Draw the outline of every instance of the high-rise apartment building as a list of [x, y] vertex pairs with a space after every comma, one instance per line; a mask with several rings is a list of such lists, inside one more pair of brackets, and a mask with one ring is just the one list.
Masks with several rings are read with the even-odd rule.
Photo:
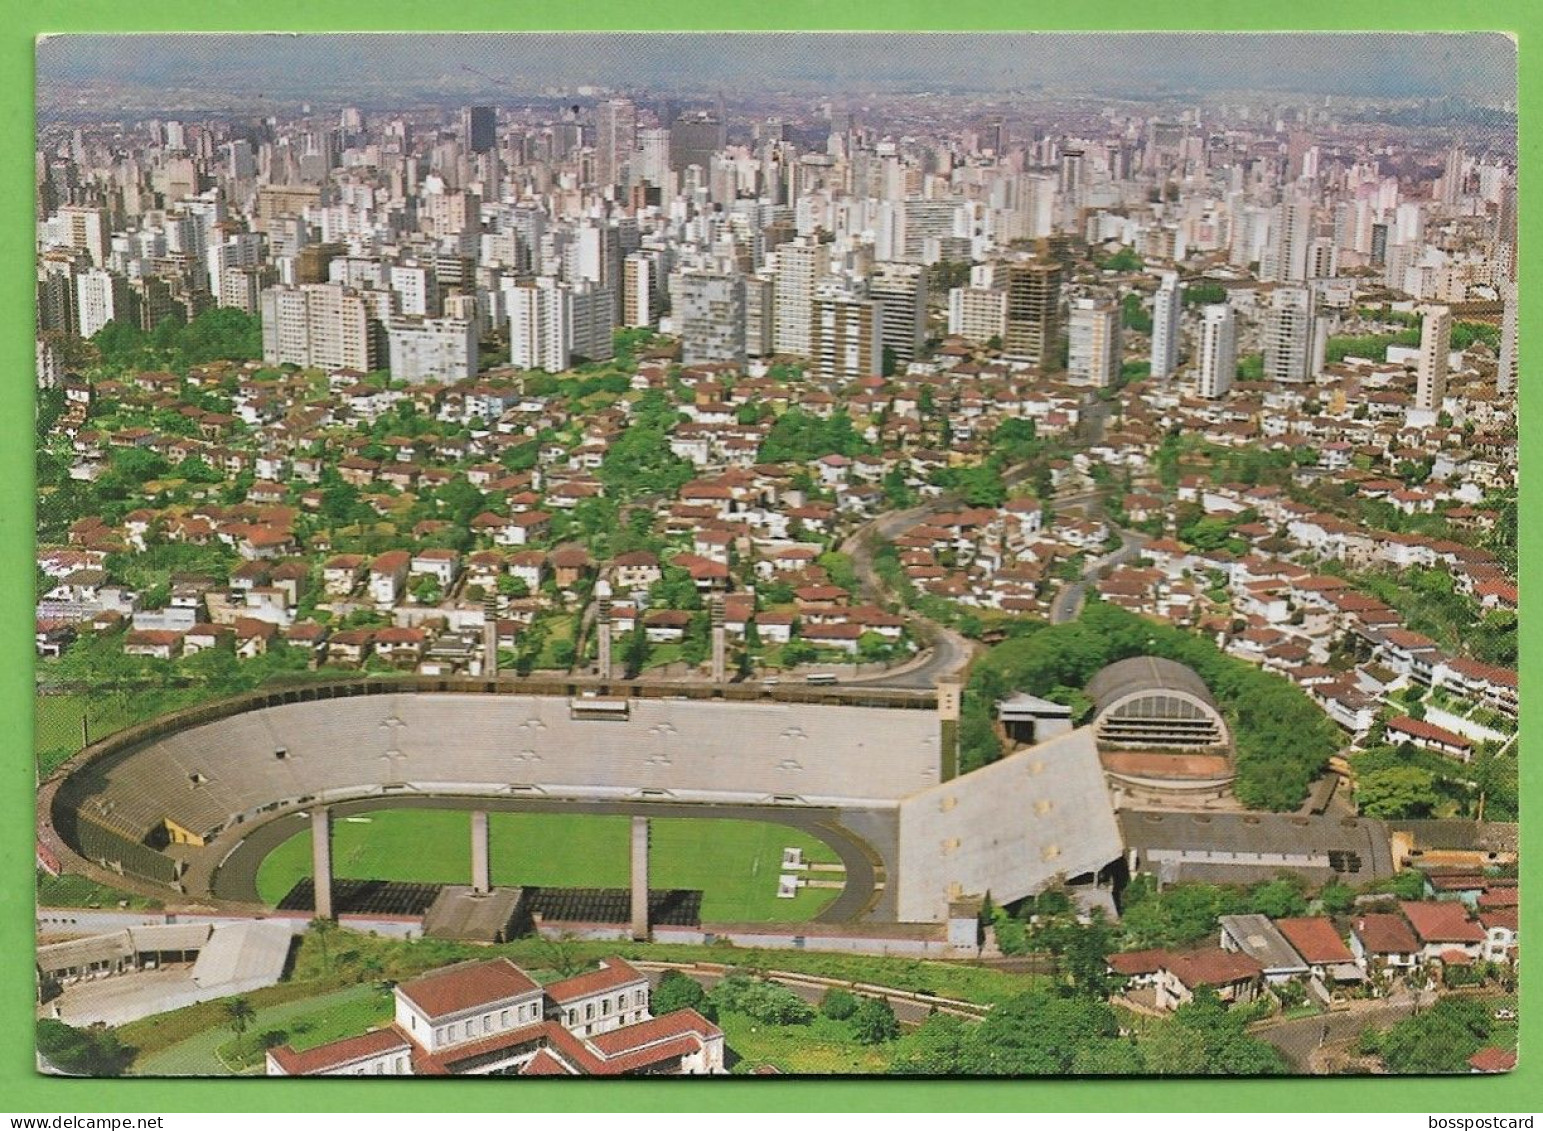
[[1176, 272], [1163, 272], [1160, 278], [1160, 284], [1154, 296], [1152, 319], [1150, 375], [1154, 378], [1166, 378], [1177, 369], [1182, 305], [1182, 292]]
[[429, 319], [418, 317], [401, 317], [392, 319], [387, 332], [390, 371], [393, 378], [415, 384], [435, 380], [446, 383], [464, 380], [476, 376], [478, 369], [478, 343], [472, 322], [453, 318]]
[[597, 109], [595, 158], [596, 182], [602, 186], [614, 186], [621, 183], [623, 168], [630, 160], [637, 142], [637, 113], [635, 104], [629, 99], [610, 99], [600, 103]]
[[1308, 287], [1279, 287], [1271, 293], [1264, 324], [1263, 355], [1264, 376], [1267, 380], [1290, 383], [1303, 383], [1316, 376], [1322, 365], [1317, 332], [1317, 295]]
[[742, 276], [695, 272], [686, 272], [675, 276], [672, 282], [672, 316], [682, 343], [682, 361], [687, 364], [720, 363], [744, 365], [746, 357], [746, 284]]
[[959, 287], [949, 291], [948, 334], [962, 338], [973, 344], [982, 345], [994, 339], [1000, 344], [1005, 337], [1007, 320], [1007, 294], [1003, 291], [982, 287]]
[[110, 322], [128, 323], [135, 321], [127, 280], [115, 272], [94, 268], [76, 275], [76, 305], [78, 332], [81, 338], [90, 338]]
[[1116, 303], [1102, 299], [1080, 298], [1075, 301], [1070, 312], [1067, 375], [1072, 382], [1102, 388], [1112, 386], [1119, 378], [1121, 367], [1121, 309]]
[[810, 357], [812, 338], [811, 319], [817, 286], [829, 276], [829, 246], [809, 238], [779, 246], [776, 253], [773, 346], [775, 352]]
[[873, 301], [835, 294], [818, 296], [813, 302], [811, 355], [816, 373], [828, 379], [851, 379], [881, 375], [883, 347], [881, 305]]
[[1003, 350], [1007, 356], [1044, 368], [1055, 368], [1059, 358], [1061, 267], [1053, 262], [1011, 264], [1007, 272], [1007, 316]]
[[1221, 303], [1206, 305], [1202, 312], [1199, 341], [1197, 391], [1199, 396], [1212, 400], [1224, 397], [1231, 385], [1236, 371], [1236, 317], [1230, 305]]
[[1518, 372], [1517, 343], [1518, 336], [1519, 312], [1517, 296], [1517, 283], [1508, 279], [1500, 288], [1503, 305], [1500, 345], [1497, 367], [1497, 393], [1503, 396], [1515, 394]]
[[1449, 307], [1436, 305], [1422, 307], [1422, 326], [1415, 401], [1416, 409], [1429, 414], [1439, 413], [1446, 393], [1448, 358], [1451, 347], [1452, 317]]
[[510, 362], [514, 367], [560, 372], [568, 368], [571, 349], [571, 312], [567, 287], [548, 276], [528, 282], [522, 282], [506, 288], [505, 297], [510, 325]]
[[264, 362], [270, 365], [287, 364], [332, 370], [345, 368], [366, 372], [379, 367], [379, 324], [366, 297], [352, 288], [330, 283], [272, 287], [261, 295]]
[[902, 370], [919, 357], [925, 345], [927, 324], [927, 274], [918, 264], [882, 263], [877, 265], [869, 279], [869, 297], [882, 304], [882, 334], [885, 351], [892, 355], [898, 369]]
[[105, 209], [76, 206], [65, 206], [58, 211], [56, 218], [60, 231], [60, 241], [64, 246], [85, 251], [90, 257], [92, 265], [96, 267], [105, 267], [111, 246], [111, 227]]
[[642, 328], [653, 327], [659, 318], [659, 296], [661, 266], [658, 254], [638, 251], [628, 255], [623, 262], [623, 288], [621, 324], [628, 327]]

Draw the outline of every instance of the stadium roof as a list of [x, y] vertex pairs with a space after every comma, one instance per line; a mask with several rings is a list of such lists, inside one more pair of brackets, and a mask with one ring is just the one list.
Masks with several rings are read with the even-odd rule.
[[1197, 673], [1187, 666], [1161, 657], [1139, 656], [1109, 664], [1094, 675], [1085, 688], [1085, 692], [1094, 703], [1096, 712], [1101, 713], [1107, 705], [1126, 695], [1136, 692], [1164, 690], [1184, 692], [1195, 696], [1214, 708], [1215, 703], [1207, 686]]

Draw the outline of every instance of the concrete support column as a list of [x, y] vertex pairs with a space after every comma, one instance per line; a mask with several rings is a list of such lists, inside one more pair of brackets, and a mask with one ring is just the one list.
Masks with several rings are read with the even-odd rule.
[[633, 940], [646, 941], [649, 936], [648, 907], [649, 885], [649, 818], [635, 815], [632, 819], [631, 844], [631, 927]]
[[598, 651], [598, 673], [601, 679], [608, 681], [612, 678], [612, 603], [610, 585], [602, 580], [597, 586], [597, 616], [596, 620]]
[[474, 895], [485, 895], [491, 890], [490, 877], [489, 832], [488, 812], [484, 811], [474, 811], [471, 815], [471, 841], [472, 889]]
[[710, 610], [712, 681], [717, 684], [725, 683], [727, 677], [726, 668], [726, 634], [724, 601], [722, 595], [716, 595], [711, 598]]
[[311, 810], [313, 860], [314, 912], [316, 918], [333, 919], [331, 841], [332, 814], [326, 806], [316, 806]]
[[489, 595], [484, 602], [483, 653], [482, 675], [490, 679], [498, 676], [499, 671], [497, 613], [497, 595]]

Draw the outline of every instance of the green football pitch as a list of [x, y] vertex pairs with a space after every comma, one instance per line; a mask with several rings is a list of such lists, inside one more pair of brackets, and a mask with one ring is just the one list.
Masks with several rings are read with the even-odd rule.
[[[688, 818], [654, 818], [651, 822], [651, 887], [702, 890], [702, 919], [711, 922], [807, 921], [836, 897], [840, 889], [801, 888], [793, 899], [780, 899], [776, 895], [784, 846], [801, 848], [805, 861], [837, 863], [838, 859], [830, 847], [797, 829], [769, 822]], [[625, 816], [494, 812], [488, 815], [493, 884], [558, 887], [626, 887], [629, 882], [630, 819]], [[451, 810], [394, 809], [337, 818], [333, 830], [333, 865], [335, 878], [469, 884], [470, 880], [470, 816]], [[311, 875], [310, 832], [291, 837], [265, 858], [258, 873], [258, 891], [265, 903], [276, 904], [298, 880]], [[840, 880], [840, 872], [823, 874]]]

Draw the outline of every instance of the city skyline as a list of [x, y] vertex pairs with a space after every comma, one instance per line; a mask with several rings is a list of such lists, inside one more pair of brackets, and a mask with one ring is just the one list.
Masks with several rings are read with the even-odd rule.
[[[101, 81], [227, 99], [257, 94], [274, 101], [325, 99], [352, 85], [356, 98], [373, 92], [451, 98], [550, 92], [564, 88], [621, 89], [635, 87], [704, 92], [731, 82], [737, 91], [935, 91], [996, 93], [1050, 89], [1149, 100], [1195, 93], [1263, 92], [1389, 99], [1462, 98], [1490, 107], [1515, 105], [1516, 64], [1515, 41], [1505, 34], [1330, 33], [790, 32], [481, 32], [406, 34], [368, 33], [297, 35], [221, 34], [69, 35], [39, 38], [37, 52], [40, 110], [83, 82]], [[1335, 46], [1304, 73], [1299, 63], [1331, 43]]]

